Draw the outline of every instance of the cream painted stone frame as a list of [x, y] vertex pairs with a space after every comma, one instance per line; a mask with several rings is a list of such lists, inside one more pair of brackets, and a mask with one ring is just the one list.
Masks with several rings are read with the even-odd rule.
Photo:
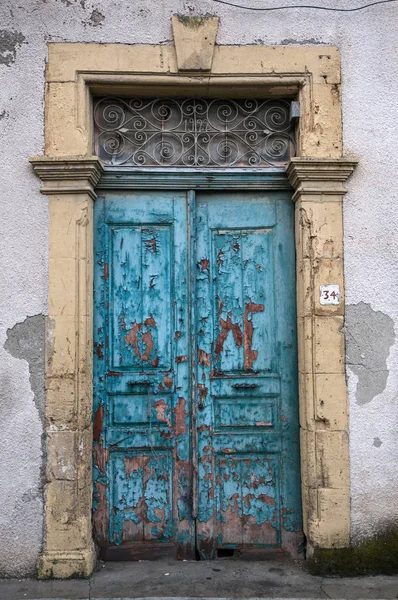
[[[347, 546], [350, 542], [350, 521], [348, 411], [345, 375], [342, 201], [345, 193], [344, 182], [353, 170], [356, 162], [342, 158], [342, 135], [339, 52], [333, 47], [215, 46], [209, 73], [179, 73], [174, 46], [50, 43], [46, 79], [45, 112], [45, 156], [32, 158], [30, 162], [43, 183], [42, 192], [50, 197], [49, 313], [47, 331], [46, 377], [47, 385], [46, 425], [48, 459], [45, 492], [45, 545], [38, 564], [39, 578], [88, 576], [96, 565], [91, 525], [92, 371], [93, 207], [96, 186], [103, 170], [101, 162], [92, 155], [92, 94], [190, 95], [236, 97], [265, 97], [295, 95], [300, 102], [298, 156], [289, 163], [287, 171], [294, 190], [296, 218], [298, 333], [299, 339], [299, 387], [304, 530], [307, 537], [307, 556], [317, 547], [327, 548]], [[339, 306], [321, 306], [319, 302], [319, 284], [339, 283], [343, 299]]]

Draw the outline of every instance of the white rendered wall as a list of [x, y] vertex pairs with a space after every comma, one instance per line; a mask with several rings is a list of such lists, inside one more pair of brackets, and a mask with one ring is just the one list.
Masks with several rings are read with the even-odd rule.
[[[324, 43], [340, 47], [343, 80], [344, 154], [359, 160], [359, 166], [350, 182], [344, 206], [348, 357], [348, 371], [351, 413], [352, 534], [354, 542], [398, 526], [398, 354], [394, 326], [398, 318], [398, 171], [395, 164], [398, 151], [398, 32], [398, 2], [355, 13], [341, 13], [302, 9], [261, 13], [232, 8], [207, 0], [193, 1], [167, 0], [34, 0], [0, 1], [0, 185], [1, 218], [0, 223], [0, 457], [0, 575], [32, 574], [42, 541], [42, 443], [43, 385], [41, 351], [46, 304], [48, 208], [27, 160], [29, 156], [43, 153], [44, 75], [48, 41], [130, 43], [169, 43], [171, 39], [171, 14], [215, 14], [221, 16], [217, 44], [311, 45]], [[366, 4], [365, 0], [306, 0], [305, 4], [344, 8]], [[239, 0], [241, 4], [260, 6], [298, 5], [299, 0]]]

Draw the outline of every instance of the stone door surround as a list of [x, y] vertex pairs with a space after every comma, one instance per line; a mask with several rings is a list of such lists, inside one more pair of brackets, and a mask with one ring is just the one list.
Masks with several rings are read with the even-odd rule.
[[[42, 192], [49, 197], [49, 313], [47, 322], [46, 377], [47, 387], [46, 420], [47, 454], [45, 497], [45, 543], [37, 565], [40, 578], [87, 576], [94, 570], [96, 558], [92, 535], [92, 307], [93, 277], [93, 204], [96, 197], [95, 188], [103, 171], [101, 161], [92, 154], [92, 96], [96, 94], [169, 95], [212, 97], [296, 97], [300, 102], [297, 157], [288, 164], [287, 173], [294, 191], [297, 264], [297, 303], [299, 362], [299, 393], [301, 436], [301, 466], [304, 530], [307, 540], [307, 556], [311, 556], [315, 548], [335, 548], [350, 545], [350, 510], [348, 410], [345, 374], [342, 201], [345, 193], [344, 183], [355, 167], [355, 161], [342, 158], [342, 133], [339, 53], [336, 47], [316, 47], [219, 46], [215, 44], [218, 19], [173, 17], [174, 45], [148, 45], [49, 43], [45, 98], [45, 155], [29, 159], [42, 182]], [[319, 285], [339, 284], [341, 292], [341, 304], [324, 306], [319, 303]]]

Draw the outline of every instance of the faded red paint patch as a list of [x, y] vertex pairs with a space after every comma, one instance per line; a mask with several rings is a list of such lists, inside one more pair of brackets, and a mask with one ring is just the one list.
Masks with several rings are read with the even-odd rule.
[[142, 541], [143, 533], [143, 527], [140, 521], [137, 525], [132, 519], [128, 519], [123, 522], [121, 537], [123, 542], [138, 542]]
[[203, 384], [198, 384], [199, 393], [199, 397], [201, 401], [204, 401], [206, 399], [208, 392], [208, 388]]
[[157, 253], [157, 242], [155, 237], [151, 237], [153, 238], [145, 239], [144, 242], [146, 248], [154, 253]]
[[145, 467], [149, 460], [149, 457], [137, 456], [128, 456], [124, 458], [124, 469], [127, 477], [130, 477], [133, 472], [137, 472], [141, 468]]
[[277, 538], [277, 532], [270, 521], [258, 524], [254, 515], [243, 515], [242, 520], [243, 544], [276, 544]]
[[96, 442], [100, 442], [103, 425], [104, 413], [104, 409], [103, 405], [99, 405], [95, 413], [94, 412], [93, 433], [93, 440]]
[[134, 355], [138, 357], [140, 356], [140, 352], [138, 344], [138, 332], [142, 330], [142, 323], [133, 322], [132, 327], [129, 332], [124, 338], [125, 343], [131, 345], [134, 351]]
[[256, 360], [258, 355], [258, 351], [252, 349], [252, 345], [253, 333], [254, 330], [252, 321], [248, 318], [250, 313], [256, 313], [264, 311], [264, 305], [250, 302], [246, 304], [246, 305], [243, 317], [244, 323], [244, 365], [246, 370], [252, 370], [254, 361]]
[[157, 357], [151, 361], [152, 368], [153, 367], [155, 368], [158, 367], [159, 363], [159, 357]]
[[106, 541], [108, 535], [109, 517], [107, 508], [106, 495], [106, 489], [105, 485], [97, 481], [96, 486], [98, 501], [97, 507], [93, 514], [93, 522], [95, 533], [95, 537], [98, 541], [102, 542]]
[[171, 428], [171, 424], [170, 419], [168, 415], [169, 408], [165, 401], [162, 398], [154, 403], [154, 406], [156, 414], [156, 418], [158, 421], [165, 422]]
[[156, 517], [160, 519], [161, 522], [163, 522], [165, 518], [165, 509], [163, 508], [157, 507], [154, 509], [154, 513]]
[[198, 264], [202, 272], [207, 271], [209, 271], [209, 259], [205, 258], [201, 260], [200, 260]]
[[177, 363], [182, 363], [187, 361], [187, 357], [185, 356], [177, 356], [175, 360], [176, 363], [179, 364]]
[[182, 334], [181, 331], [177, 330], [175, 333], [175, 341], [176, 341], [180, 338]]
[[104, 346], [104, 344], [99, 344], [96, 342], [94, 342], [94, 346], [95, 352], [97, 356], [99, 359], [103, 359], [104, 357], [102, 350], [103, 350]]
[[[131, 328], [129, 332], [124, 338], [125, 343], [131, 346], [134, 351], [134, 355], [144, 362], [148, 361], [153, 350], [154, 344], [151, 331], [149, 330], [143, 333], [142, 334], [142, 341], [145, 346], [145, 350], [142, 355], [140, 354], [139, 341], [139, 334], [142, 330], [142, 323], [133, 322]], [[146, 327], [156, 327], [156, 322], [151, 314], [149, 318], [146, 319], [144, 323]]]
[[165, 386], [169, 389], [171, 389], [172, 385], [172, 378], [170, 377], [166, 374], [164, 377], [164, 382]]
[[206, 366], [210, 367], [210, 361], [211, 355], [205, 352], [204, 350], [200, 349], [198, 351], [198, 360], [200, 365], [202, 366]]
[[154, 319], [152, 314], [150, 314], [150, 317], [145, 320], [145, 325], [148, 327], [152, 327], [156, 328], [157, 325], [155, 319]]
[[142, 334], [142, 339], [146, 346], [146, 349], [141, 358], [142, 361], [147, 362], [149, 359], [154, 345], [151, 331], [146, 332]]
[[185, 419], [188, 415], [185, 409], [185, 399], [179, 396], [177, 404], [174, 410], [176, 426], [176, 436], [182, 435], [186, 433], [186, 428]]
[[97, 467], [102, 475], [106, 475], [106, 465], [109, 460], [109, 453], [108, 449], [103, 448], [102, 444], [102, 440], [97, 444], [93, 444], [93, 451], [94, 463]]
[[104, 266], [103, 279], [106, 281], [108, 279], [109, 275], [109, 267], [108, 263], [105, 263]]
[[251, 506], [251, 500], [255, 498], [255, 495], [253, 494], [246, 494], [246, 495], [242, 497], [242, 501], [249, 509]]
[[221, 331], [216, 341], [215, 349], [215, 353], [218, 359], [223, 349], [223, 346], [229, 332], [232, 331], [235, 342], [238, 347], [242, 347], [243, 338], [241, 330], [238, 323], [232, 323], [231, 317], [233, 313], [229, 312], [227, 316], [227, 320], [220, 318]]
[[220, 316], [222, 312], [223, 308], [223, 304], [221, 300], [217, 294], [216, 298], [218, 307], [217, 314], [217, 316]]
[[272, 497], [264, 494], [260, 494], [258, 497], [260, 501], [269, 506], [274, 506], [275, 504], [275, 499]]

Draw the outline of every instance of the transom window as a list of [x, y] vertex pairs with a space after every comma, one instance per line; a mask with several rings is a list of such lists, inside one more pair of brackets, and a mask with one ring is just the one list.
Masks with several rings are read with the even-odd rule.
[[159, 98], [155, 99], [106, 97], [94, 100], [94, 142], [96, 154], [108, 165], [146, 167], [259, 167], [284, 166], [295, 153], [294, 124], [290, 116], [290, 102], [285, 100], [234, 99], [170, 98]]

